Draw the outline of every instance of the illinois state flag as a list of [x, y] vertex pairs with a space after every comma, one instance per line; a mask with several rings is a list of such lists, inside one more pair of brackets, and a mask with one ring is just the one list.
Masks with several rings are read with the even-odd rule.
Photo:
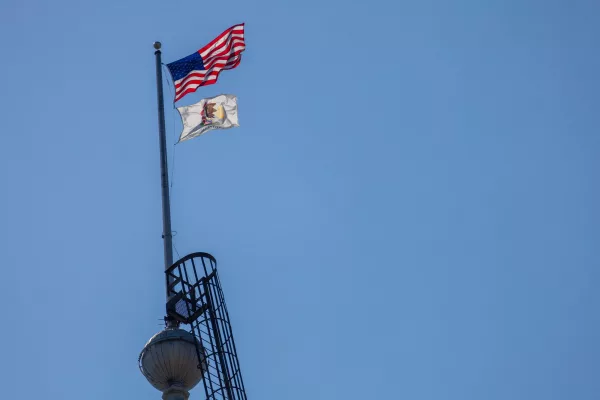
[[237, 110], [237, 100], [236, 96], [223, 94], [213, 98], [203, 99], [198, 103], [188, 106], [176, 108], [180, 114], [183, 125], [183, 130], [179, 138], [179, 142], [193, 138], [213, 129], [225, 129], [239, 126]]
[[198, 51], [186, 57], [167, 65], [174, 82], [175, 92], [175, 102], [179, 100], [189, 93], [196, 91], [198, 87], [216, 83], [220, 72], [223, 70], [232, 69], [238, 66], [241, 60], [241, 53], [245, 50], [244, 31], [244, 24], [239, 24], [228, 29], [218, 36], [212, 41]]

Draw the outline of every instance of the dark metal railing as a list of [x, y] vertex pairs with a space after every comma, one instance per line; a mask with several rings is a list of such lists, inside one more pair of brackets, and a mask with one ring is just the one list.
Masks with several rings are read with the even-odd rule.
[[216, 260], [211, 254], [198, 252], [184, 257], [173, 264], [166, 272], [168, 300], [167, 305], [167, 316], [182, 324], [189, 325], [191, 333], [198, 338], [197, 342], [198, 368], [206, 369], [203, 382], [207, 400], [247, 400], [228, 313], [216, 267]]

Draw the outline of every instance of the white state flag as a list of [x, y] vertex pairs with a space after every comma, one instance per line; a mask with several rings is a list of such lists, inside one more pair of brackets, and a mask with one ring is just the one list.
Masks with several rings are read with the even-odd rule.
[[208, 131], [215, 129], [225, 129], [238, 126], [237, 99], [235, 95], [220, 95], [213, 98], [203, 99], [197, 103], [192, 105], [177, 108], [180, 114], [183, 125], [183, 130], [178, 141], [184, 141], [198, 136]]

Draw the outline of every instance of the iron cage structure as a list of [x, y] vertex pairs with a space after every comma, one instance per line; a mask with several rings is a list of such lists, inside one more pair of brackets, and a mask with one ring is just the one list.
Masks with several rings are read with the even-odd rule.
[[189, 326], [190, 331], [196, 338], [196, 351], [198, 358], [198, 368], [205, 370], [203, 383], [207, 400], [247, 400], [229, 317], [217, 270], [217, 260], [209, 253], [197, 252], [188, 255], [177, 261], [165, 271], [167, 284], [167, 317]]

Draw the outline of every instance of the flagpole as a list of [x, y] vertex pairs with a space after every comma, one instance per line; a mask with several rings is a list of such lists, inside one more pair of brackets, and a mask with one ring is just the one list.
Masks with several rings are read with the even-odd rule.
[[[173, 264], [172, 243], [172, 237], [169, 193], [167, 155], [165, 125], [163, 90], [162, 76], [161, 45], [160, 41], [153, 44], [155, 49], [156, 71], [158, 110], [159, 142], [160, 146], [160, 163], [161, 175], [162, 197], [162, 211], [163, 227], [164, 257], [165, 271]], [[168, 283], [166, 283], [166, 295], [168, 301]]]

